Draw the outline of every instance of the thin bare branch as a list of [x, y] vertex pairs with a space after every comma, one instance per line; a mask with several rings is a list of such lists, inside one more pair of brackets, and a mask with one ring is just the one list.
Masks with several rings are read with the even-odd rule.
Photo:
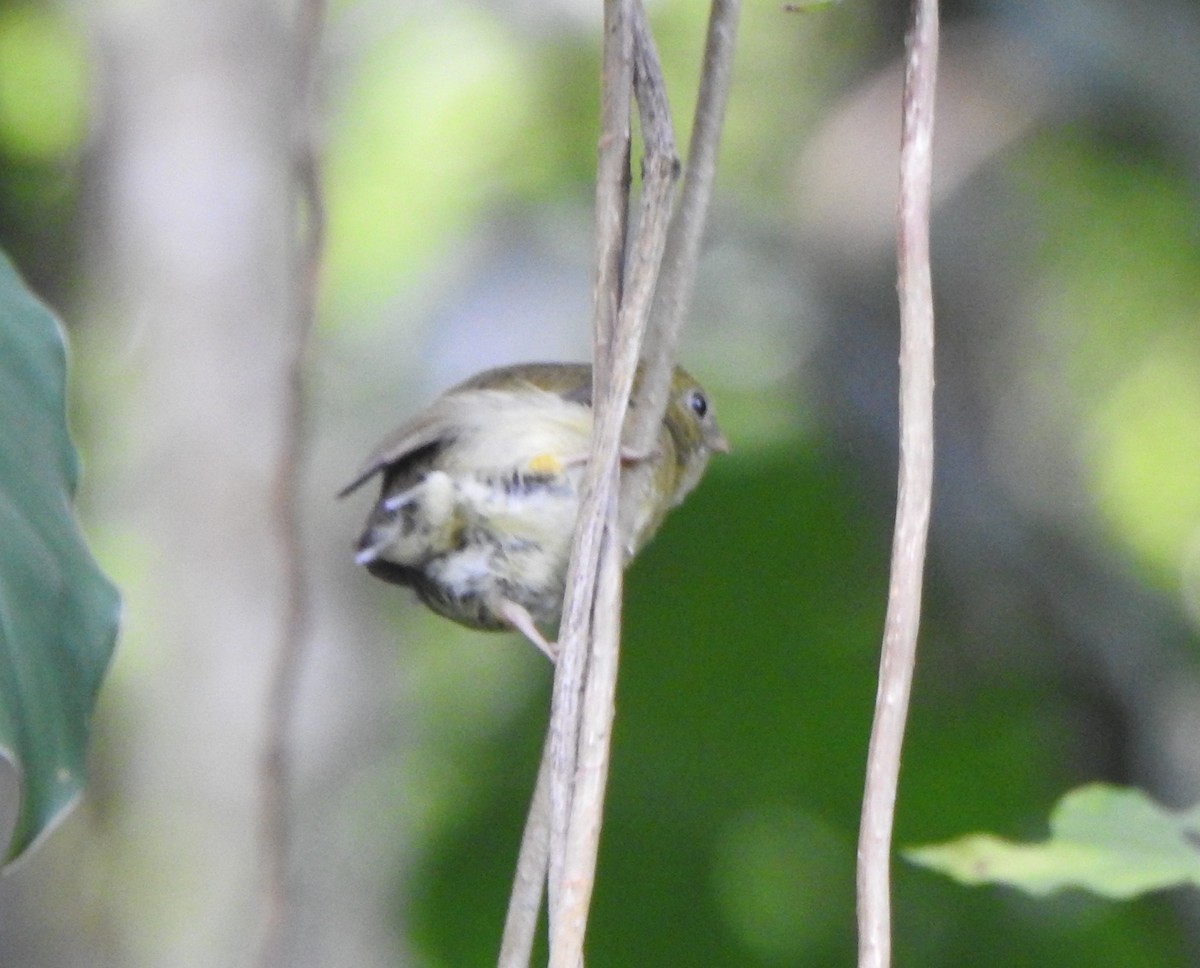
[[[580, 521], [574, 538], [554, 682], [549, 739], [552, 763], [550, 788], [551, 832], [549, 867], [549, 920], [551, 937], [561, 936], [560, 921], [563, 874], [577, 752], [579, 715], [588, 651], [588, 638], [604, 511], [608, 505], [600, 492], [606, 476], [616, 472], [601, 458], [600, 435], [595, 433]], [[628, 168], [632, 82], [632, 39], [629, 27], [630, 0], [605, 0], [603, 64], [601, 83], [601, 123], [596, 198], [597, 272], [594, 294], [594, 391], [597, 419], [603, 405], [603, 391], [610, 368], [610, 350], [618, 315], [628, 207]]]
[[605, 0], [600, 129], [598, 144], [597, 180], [594, 217], [596, 221], [596, 275], [593, 292], [593, 355], [597, 362], [597, 373], [603, 374], [610, 365], [608, 356], [623, 291], [623, 273], [628, 227], [630, 176], [631, 109], [633, 86], [633, 45], [630, 23], [631, 0]]
[[900, 378], [900, 469], [890, 584], [875, 715], [870, 742], [858, 854], [859, 968], [887, 968], [891, 959], [890, 902], [890, 851], [902, 745], [916, 655], [926, 541], [930, 514], [933, 464], [933, 388], [934, 320], [929, 248], [929, 225], [932, 170], [932, 142], [938, 42], [937, 0], [913, 0], [912, 19], [906, 38], [906, 63], [901, 151], [898, 244], [898, 283], [901, 323]]
[[553, 940], [551, 965], [556, 968], [581, 962], [583, 935], [594, 879], [614, 711], [621, 608], [622, 551], [617, 532], [617, 497], [620, 444], [644, 331], [648, 320], [669, 226], [673, 188], [679, 171], [662, 77], [640, 0], [632, 7], [635, 57], [635, 87], [646, 148], [637, 232], [630, 256], [613, 347], [611, 381], [597, 401], [594, 460], [608, 468], [596, 490], [597, 502], [606, 501], [608, 506], [597, 512], [603, 516], [603, 540], [593, 605], [591, 648], [578, 740], [578, 749], [565, 862], [561, 903], [571, 941], [561, 962], [556, 960]]
[[[593, 447], [576, 536], [574, 563], [569, 581], [551, 730], [554, 743], [552, 801], [550, 965], [554, 968], [580, 968], [597, 855], [614, 704], [619, 639], [622, 554], [617, 533], [617, 496], [622, 432], [669, 224], [671, 196], [678, 166], [662, 82], [639, 0], [626, 8], [626, 32], [638, 57], [638, 94], [646, 145], [638, 224], [614, 331], [596, 330]], [[575, 729], [561, 722], [560, 683], [567, 682], [573, 704], [579, 701], [578, 683], [566, 681], [563, 659], [570, 653], [584, 653], [583, 707], [571, 709], [580, 717]], [[564, 838], [559, 842], [559, 789], [568, 812]], [[560, 757], [558, 750], [565, 740], [575, 743], [575, 750]], [[566, 762], [574, 768], [568, 775], [559, 771]], [[597, 305], [613, 296], [597, 293]], [[607, 318], [598, 308], [597, 321]]]
[[293, 275], [291, 352], [287, 364], [280, 453], [274, 486], [276, 519], [284, 587], [284, 608], [266, 710], [266, 732], [261, 767], [261, 811], [260, 828], [263, 874], [263, 920], [260, 964], [265, 968], [286, 963], [284, 944], [290, 898], [288, 867], [290, 841], [288, 740], [309, 629], [310, 608], [300, 518], [300, 484], [306, 453], [305, 370], [310, 336], [315, 320], [319, 272], [324, 244], [325, 216], [318, 156], [312, 133], [315, 96], [315, 69], [325, 13], [325, 0], [305, 0], [299, 5], [293, 66], [293, 178], [298, 201], [294, 209], [298, 223], [294, 228], [295, 264]]
[[[618, 459], [633, 380], [667, 242], [673, 189], [680, 172], [661, 68], [640, 0], [628, 5], [612, 0], [606, 5], [605, 60], [597, 199], [597, 284], [595, 302], [594, 440], [565, 602], [551, 726], [525, 833], [501, 953], [500, 968], [524, 968], [529, 961], [541, 890], [532, 874], [542, 855], [537, 841], [546, 825], [538, 813], [551, 805], [549, 860], [551, 963], [556, 968], [579, 968], [596, 861], [614, 707], [621, 604], [622, 555], [617, 530]], [[736, 24], [737, 0], [715, 0], [705, 69], [719, 76], [704, 79], [698, 116], [696, 187], [684, 237], [700, 236], [711, 186]], [[645, 148], [637, 234], [623, 281], [629, 190], [629, 102], [631, 86], [636, 95]], [[652, 447], [665, 404], [668, 364], [657, 418], [650, 422], [645, 450]], [[699, 242], [683, 245], [679, 259], [695, 258]], [[695, 268], [682, 273], [689, 291]]]
[[653, 315], [643, 351], [645, 369], [627, 439], [635, 453], [650, 448], [666, 407], [670, 377], [677, 360], [680, 338], [692, 298], [703, 235], [715, 181], [717, 157], [731, 82], [741, 0], [712, 0], [704, 59], [681, 195], [670, 230], [655, 297]]
[[537, 924], [547, 876], [550, 835], [549, 789], [551, 762], [549, 736], [544, 747], [517, 861], [515, 877], [507, 912], [497, 968], [529, 968]]

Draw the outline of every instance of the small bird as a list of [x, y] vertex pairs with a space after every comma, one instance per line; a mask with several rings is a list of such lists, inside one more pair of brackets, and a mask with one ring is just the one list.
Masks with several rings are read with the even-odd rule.
[[[589, 364], [529, 363], [488, 370], [448, 390], [384, 441], [338, 497], [347, 496], [379, 473], [382, 489], [358, 541], [355, 561], [380, 579], [410, 587], [435, 612], [474, 629], [519, 631], [554, 661], [557, 647], [542, 634], [560, 623], [571, 542], [578, 514], [592, 434], [592, 372]], [[673, 374], [668, 405], [653, 451], [643, 455], [622, 455], [623, 467], [645, 464], [650, 472], [638, 476], [645, 484], [621, 504], [619, 530], [626, 565], [654, 534], [668, 510], [680, 503], [698, 483], [712, 453], [729, 451], [703, 389], [680, 367]]]

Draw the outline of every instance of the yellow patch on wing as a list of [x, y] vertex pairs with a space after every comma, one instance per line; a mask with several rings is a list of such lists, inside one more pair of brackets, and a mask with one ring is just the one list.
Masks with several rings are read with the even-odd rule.
[[534, 456], [530, 459], [528, 466], [531, 473], [538, 475], [559, 475], [563, 470], [563, 465], [553, 454], [542, 453]]

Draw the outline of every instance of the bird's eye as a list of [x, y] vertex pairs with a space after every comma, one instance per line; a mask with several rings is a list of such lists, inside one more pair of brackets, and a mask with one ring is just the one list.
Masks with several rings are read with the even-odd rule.
[[708, 411], [708, 403], [703, 393], [698, 390], [693, 390], [688, 397], [688, 405], [693, 412], [699, 419], [703, 419], [706, 415]]

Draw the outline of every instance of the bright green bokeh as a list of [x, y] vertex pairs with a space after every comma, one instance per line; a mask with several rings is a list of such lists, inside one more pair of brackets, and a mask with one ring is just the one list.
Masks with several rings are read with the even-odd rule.
[[1167, 587], [1177, 584], [1183, 554], [1200, 525], [1200, 317], [1200, 248], [1194, 232], [1194, 204], [1187, 185], [1168, 169], [1145, 161], [1133, 165], [1121, 152], [1100, 153], [1069, 135], [1035, 146], [1025, 160], [1044, 205], [1046, 238], [1037, 252], [1041, 279], [1036, 311], [1048, 355], [1040, 362], [1031, 354], [1030, 366], [1046, 368], [1051, 379], [1060, 382], [1064, 405], [1077, 408], [1085, 432], [1083, 456], [1092, 494], [1113, 534]]
[[724, 826], [718, 837], [714, 882], [723, 916], [742, 944], [764, 961], [785, 964], [810, 964], [816, 955], [837, 947], [845, 913], [853, 908], [854, 843], [843, 833], [795, 806], [763, 805], [745, 811]]
[[468, 229], [479, 206], [503, 193], [514, 172], [539, 163], [539, 139], [529, 136], [534, 89], [518, 43], [502, 25], [477, 8], [448, 4], [405, 24], [405, 29], [384, 38], [364, 59], [344, 102], [338, 105], [327, 170], [327, 187], [331, 224], [327, 263], [330, 294], [341, 316], [392, 292], [400, 279], [414, 278], [444, 258], [444, 248]]
[[1095, 456], [1094, 484], [1102, 513], [1141, 559], [1165, 575], [1177, 574], [1185, 551], [1200, 526], [1200, 349], [1192, 341], [1166, 339], [1144, 358], [1114, 387], [1108, 402], [1096, 411], [1094, 421]]
[[0, 12], [0, 147], [14, 157], [29, 161], [46, 161], [68, 153], [78, 146], [84, 134], [87, 100], [87, 73], [82, 40], [69, 24], [42, 7], [22, 5]]

